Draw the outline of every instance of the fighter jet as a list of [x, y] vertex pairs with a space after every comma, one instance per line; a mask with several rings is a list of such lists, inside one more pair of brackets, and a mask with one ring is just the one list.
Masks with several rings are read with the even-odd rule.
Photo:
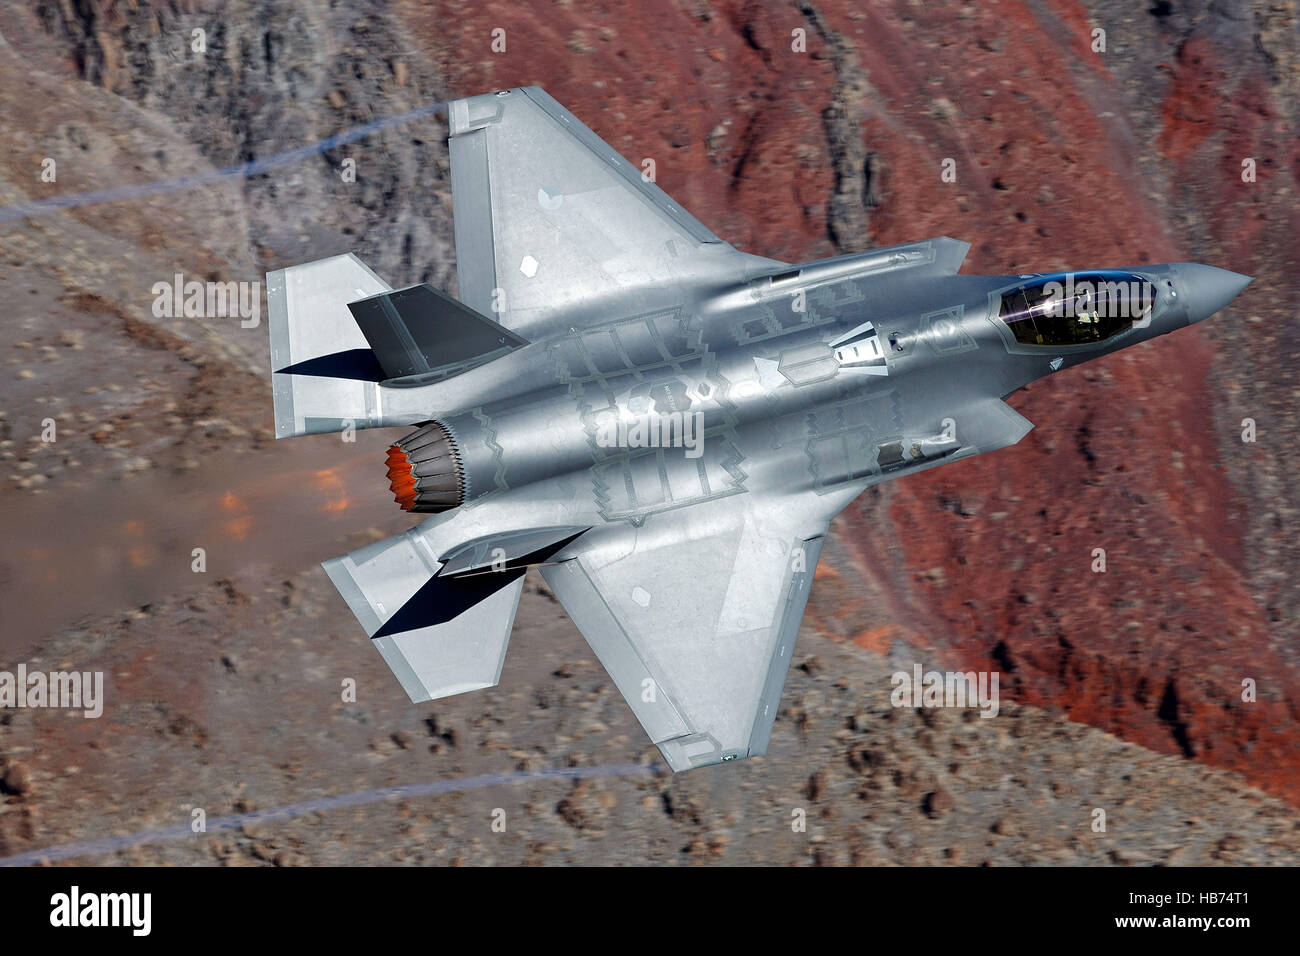
[[1226, 306], [1251, 279], [1218, 268], [1182, 263], [1060, 273], [980, 276], [958, 274], [969, 244], [945, 237], [795, 265], [744, 253], [721, 240], [541, 89], [523, 87], [454, 101], [447, 109], [459, 300], [425, 284], [396, 290], [350, 254], [299, 265], [267, 275], [276, 437], [405, 426], [385, 461], [391, 489], [402, 509], [432, 516], [403, 534], [324, 562], [327, 573], [412, 701], [425, 701], [497, 685], [527, 569], [536, 565], [673, 771], [765, 753], [823, 542], [832, 518], [869, 486], [1018, 443], [1033, 426], [1003, 400], [1029, 382], [1200, 321]]

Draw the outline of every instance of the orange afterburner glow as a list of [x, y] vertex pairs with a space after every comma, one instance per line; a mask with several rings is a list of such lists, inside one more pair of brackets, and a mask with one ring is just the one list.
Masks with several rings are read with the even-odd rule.
[[416, 494], [416, 479], [412, 472], [410, 463], [405, 453], [398, 445], [394, 444], [389, 448], [386, 462], [388, 466], [387, 476], [390, 480], [390, 486], [396, 500], [404, 511], [410, 511], [414, 506]]

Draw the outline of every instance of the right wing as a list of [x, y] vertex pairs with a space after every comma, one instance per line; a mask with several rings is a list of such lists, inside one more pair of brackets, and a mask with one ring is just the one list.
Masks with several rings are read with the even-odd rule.
[[540, 569], [546, 581], [582, 633], [673, 770], [681, 770], [765, 753], [829, 518], [849, 500], [841, 496], [759, 499], [745, 493], [651, 516], [643, 528], [628, 526], [564, 552], [578, 556]]

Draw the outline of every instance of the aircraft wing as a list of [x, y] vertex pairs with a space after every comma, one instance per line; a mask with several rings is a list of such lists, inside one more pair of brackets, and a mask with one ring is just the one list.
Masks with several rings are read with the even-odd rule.
[[651, 516], [643, 527], [626, 526], [600, 538], [579, 541], [574, 558], [540, 568], [542, 574], [674, 771], [765, 753], [828, 522], [847, 500], [808, 496], [765, 500], [741, 494]]
[[599, 311], [602, 302], [632, 302], [621, 314], [636, 312], [638, 299], [677, 282], [676, 270], [703, 252], [743, 257], [705, 227], [544, 91], [534, 86], [457, 100], [449, 104], [450, 150], [459, 297], [469, 307], [530, 338], [544, 334], [550, 323], [571, 319], [578, 310]]

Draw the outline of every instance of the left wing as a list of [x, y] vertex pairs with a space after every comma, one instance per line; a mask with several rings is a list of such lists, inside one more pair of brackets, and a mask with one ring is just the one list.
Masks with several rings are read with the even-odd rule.
[[466, 305], [533, 340], [593, 316], [603, 317], [613, 306], [624, 316], [679, 300], [675, 290], [682, 277], [703, 269], [737, 279], [746, 272], [780, 264], [736, 252], [661, 190], [643, 170], [629, 162], [539, 87], [511, 89], [454, 101], [449, 106], [450, 152], [459, 296]]
[[680, 770], [765, 753], [828, 522], [851, 497], [810, 495], [777, 499], [741, 494], [651, 516], [642, 528], [625, 526], [601, 538], [578, 541], [577, 556], [540, 569], [547, 582], [582, 633], [673, 770]]

